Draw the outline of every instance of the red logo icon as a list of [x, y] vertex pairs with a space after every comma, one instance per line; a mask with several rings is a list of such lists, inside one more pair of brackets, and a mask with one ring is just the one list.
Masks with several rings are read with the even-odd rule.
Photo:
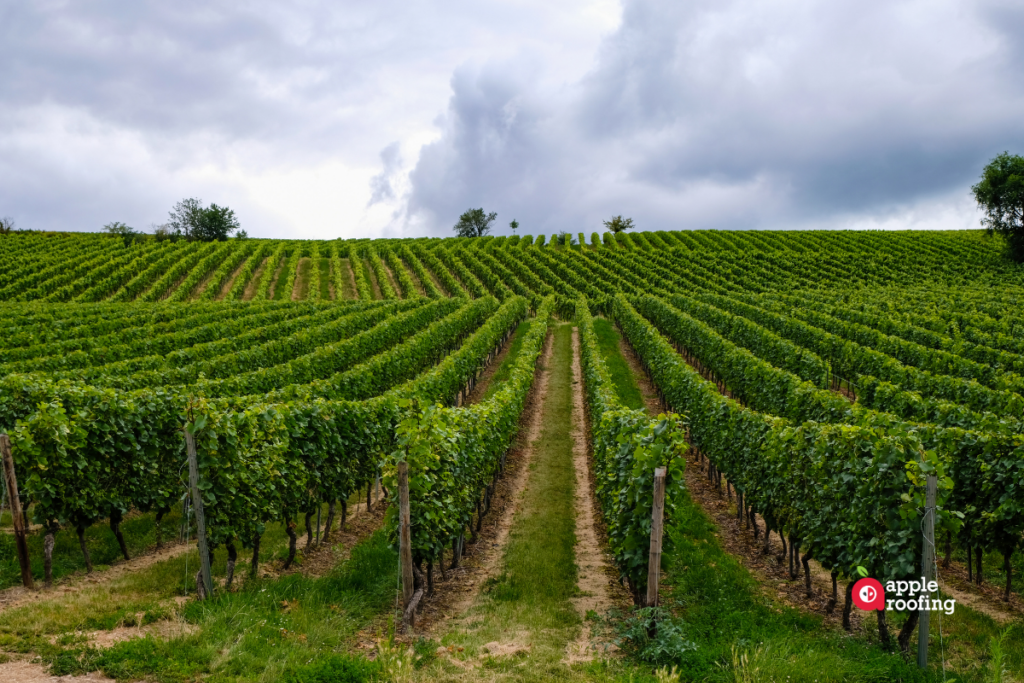
[[859, 609], [867, 611], [885, 609], [885, 594], [882, 584], [878, 581], [872, 578], [862, 578], [854, 585], [852, 598], [854, 603]]

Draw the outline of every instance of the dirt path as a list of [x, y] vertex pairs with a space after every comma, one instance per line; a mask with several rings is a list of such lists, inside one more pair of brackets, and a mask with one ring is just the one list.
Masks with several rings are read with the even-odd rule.
[[592, 612], [602, 616], [615, 607], [623, 608], [628, 606], [630, 599], [618, 580], [618, 575], [604, 541], [604, 534], [600, 533], [594, 495], [587, 422], [585, 408], [578, 328], [572, 328], [572, 364], [573, 398], [572, 421], [573, 459], [576, 476], [575, 505], [577, 542], [575, 546], [576, 563], [579, 570], [578, 579], [579, 595], [572, 600], [584, 623], [578, 638], [569, 644], [566, 660], [569, 664], [592, 660], [596, 651], [614, 647], [607, 643], [602, 643], [595, 637], [591, 622], [586, 620], [587, 615]]
[[337, 299], [355, 300], [359, 298], [356, 287], [355, 278], [351, 263], [349, 258], [339, 259], [342, 270], [341, 276], [342, 286], [342, 292], [337, 293]]
[[171, 287], [162, 294], [159, 300], [161, 301], [165, 301], [171, 297], [174, 293], [182, 284], [191, 272], [192, 271], [187, 271], [177, 279]]
[[433, 283], [441, 293], [449, 297], [454, 295], [452, 292], [448, 292], [436, 274], [424, 263], [423, 264], [424, 268]]
[[941, 590], [952, 598], [956, 599], [958, 604], [963, 604], [990, 617], [999, 624], [1004, 625], [1024, 616], [1024, 602], [1017, 593], [1012, 592], [1009, 604], [1002, 601], [1003, 589], [1002, 584], [987, 582], [980, 587], [973, 583], [967, 581], [966, 566], [962, 563], [954, 561], [945, 569], [939, 559], [938, 578]]
[[[212, 266], [208, 272], [203, 277], [197, 286], [191, 293], [188, 300], [191, 301], [197, 301], [211, 284], [211, 280], [222, 262], [218, 262]], [[224, 256], [225, 261], [232, 255], [229, 253]]]
[[397, 277], [391, 269], [389, 264], [383, 259], [381, 259], [381, 266], [393, 290], [398, 298], [408, 298], [403, 295], [403, 291], [399, 284]]
[[71, 574], [55, 581], [53, 587], [30, 591], [20, 586], [13, 587], [0, 591], [0, 614], [4, 611], [18, 606], [64, 596], [111, 582], [129, 573], [143, 570], [155, 564], [178, 556], [195, 548], [195, 544], [176, 543], [172, 544], [168, 543], [163, 548], [145, 553], [114, 565], [103, 571], [95, 571], [91, 574]]
[[292, 301], [299, 301], [308, 298], [308, 285], [310, 278], [310, 268], [314, 265], [310, 257], [301, 257], [297, 264], [297, 273], [293, 289], [288, 298]]
[[[547, 680], [570, 673], [569, 647], [580, 635], [582, 619], [573, 598], [579, 597], [577, 556], [576, 471], [574, 460], [573, 418], [572, 327], [566, 324], [555, 326], [547, 346], [542, 374], [538, 379], [539, 394], [526, 438], [525, 471], [516, 488], [514, 510], [505, 515], [480, 572], [461, 598], [450, 604], [455, 615], [443, 631], [437, 661], [422, 671], [422, 680], [475, 681]], [[595, 586], [583, 600], [597, 596], [601, 587]], [[585, 643], [578, 654], [587, 655]]]
[[[161, 549], [153, 549], [126, 562], [120, 562], [103, 571], [95, 571], [91, 574], [71, 574], [55, 581], [53, 587], [30, 591], [19, 585], [0, 591], [0, 612], [23, 605], [53, 599], [63, 599], [87, 589], [96, 588], [115, 581], [130, 573], [140, 572], [156, 564], [196, 549], [196, 542], [186, 543], [168, 543]], [[351, 506], [344, 529], [335, 528], [330, 546], [345, 545], [345, 558], [352, 545], [373, 533], [383, 522], [383, 506], [379, 495], [374, 495], [371, 508], [368, 512], [363, 496], [359, 502]], [[261, 575], [272, 576], [282, 573], [275, 570], [270, 562], [262, 562], [260, 569]], [[247, 566], [251, 557], [239, 556], [238, 567]], [[328, 546], [322, 545], [318, 548], [311, 549], [311, 555], [326, 550]], [[264, 554], [287, 544], [286, 540], [277, 546], [263, 549]], [[239, 571], [236, 575], [237, 579], [244, 579], [247, 573]], [[334, 524], [340, 526], [340, 510]], [[324, 558], [318, 558], [315, 563], [323, 564]], [[300, 534], [300, 546], [304, 543]], [[297, 567], [296, 571], [302, 571], [303, 567]]]
[[516, 512], [520, 509], [534, 451], [533, 445], [539, 438], [543, 424], [542, 406], [548, 393], [549, 369], [553, 352], [553, 337], [549, 333], [537, 370], [537, 377], [528, 397], [520, 421], [520, 432], [506, 460], [506, 473], [499, 481], [493, 502], [491, 514], [487, 516], [476, 544], [468, 544], [459, 568], [447, 571], [447, 579], [435, 580], [437, 594], [427, 602], [417, 623], [417, 630], [429, 633], [437, 633], [450, 626], [452, 618], [463, 614], [478, 598], [487, 579], [494, 576], [502, 558]]
[[[383, 526], [387, 505], [381, 498], [375, 498], [374, 504], [368, 511], [364, 503], [352, 507], [344, 525], [340, 525], [340, 505], [328, 542], [322, 542], [325, 529], [321, 528], [321, 542], [318, 546], [315, 541], [312, 547], [306, 546], [305, 529], [301, 525], [295, 530], [299, 534], [298, 551], [302, 563], [297, 562], [285, 572], [282, 561], [261, 564], [260, 577], [273, 578], [294, 574], [300, 574], [310, 577], [320, 577], [326, 575], [341, 563], [349, 558], [353, 547], [368, 538]], [[239, 566], [243, 565], [240, 557]]]
[[421, 296], [427, 296], [426, 290], [421, 280], [414, 270], [403, 260], [401, 262], [403, 267], [415, 286], [415, 293], [417, 293]]
[[0, 681], [7, 683], [113, 683], [114, 679], [108, 678], [98, 673], [94, 673], [83, 676], [50, 676], [43, 665], [27, 661], [10, 661], [5, 663], [0, 663]]
[[255, 271], [254, 271], [250, 280], [246, 286], [242, 298], [243, 301], [251, 301], [257, 290], [267, 264], [269, 257], [264, 257]]
[[321, 282], [327, 281], [327, 295], [329, 300], [337, 300], [341, 298], [340, 293], [335, 290], [332, 266], [331, 260], [326, 258], [322, 260], [323, 265], [321, 269]]
[[[306, 576], [319, 577], [327, 574], [350, 556], [353, 547], [370, 536], [383, 525], [386, 506], [379, 497], [375, 497], [373, 506], [368, 510], [364, 502], [353, 505], [343, 528], [337, 518], [330, 541], [301, 551], [302, 561], [286, 572], [279, 570], [281, 561], [261, 564], [260, 577], [277, 578], [284, 575], [301, 573]], [[110, 630], [76, 631], [75, 635], [84, 639], [91, 646], [104, 649], [123, 641], [150, 636], [165, 640], [195, 633], [198, 627], [185, 621], [177, 614], [168, 619], [142, 625], [142, 613], [138, 613], [138, 625], [132, 626], [119, 626]], [[195, 548], [193, 544], [180, 544], [171, 548], [116, 566], [97, 577], [74, 577], [81, 580], [58, 586], [48, 591], [40, 591], [19, 602], [4, 605], [0, 608], [51, 597], [61, 599], [82, 589], [101, 586], [122, 576], [129, 571], [140, 571], [153, 564]], [[44, 665], [28, 659], [32, 654], [14, 656], [13, 660], [0, 663], [0, 681], [7, 683], [96, 683], [113, 681], [97, 672], [82, 676], [51, 676]], [[246, 559], [240, 557], [238, 579], [233, 590], [237, 590], [248, 576]], [[176, 598], [175, 602], [181, 604], [187, 598]]]

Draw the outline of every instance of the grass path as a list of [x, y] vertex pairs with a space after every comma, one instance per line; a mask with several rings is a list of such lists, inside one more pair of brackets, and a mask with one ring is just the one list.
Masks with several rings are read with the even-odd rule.
[[471, 674], [469, 678], [499, 680], [532, 680], [513, 675], [520, 660], [526, 654], [538, 680], [545, 680], [552, 669], [558, 667], [568, 643], [576, 636], [581, 621], [570, 599], [576, 594], [576, 570], [573, 549], [574, 540], [572, 440], [567, 427], [572, 418], [571, 330], [567, 325], [555, 329], [553, 347], [541, 408], [543, 418], [539, 435], [532, 441], [527, 483], [500, 562], [499, 573], [487, 580], [482, 593], [441, 642], [462, 651], [459, 657], [442, 659], [436, 667], [440, 670], [426, 672], [428, 678], [462, 679], [469, 669], [484, 668]]
[[435, 655], [418, 673], [421, 680], [526, 681], [574, 680], [608, 680], [606, 665], [600, 662], [572, 668], [567, 661], [567, 650], [580, 634], [582, 619], [574, 602], [581, 595], [577, 585], [575, 491], [573, 394], [580, 389], [573, 375], [572, 327], [564, 324], [554, 328], [551, 355], [537, 380], [542, 386], [539, 396], [540, 426], [529, 445], [527, 479], [502, 554], [474, 602], [453, 621], [441, 640], [440, 656]]

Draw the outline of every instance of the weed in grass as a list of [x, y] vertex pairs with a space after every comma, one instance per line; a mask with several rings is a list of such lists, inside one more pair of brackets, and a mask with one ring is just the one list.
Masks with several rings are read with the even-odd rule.
[[616, 624], [617, 638], [616, 645], [632, 657], [644, 663], [658, 665], [670, 664], [679, 661], [697, 648], [693, 642], [685, 638], [683, 621], [679, 619], [673, 619], [670, 613], [659, 607], [648, 607], [635, 610]]
[[940, 628], [943, 635], [941, 647], [955, 670], [965, 677], [961, 680], [973, 680], [965, 675], [967, 671], [980, 677], [981, 663], [990, 656], [991, 639], [1003, 633], [1002, 649], [1003, 665], [1012, 677], [1018, 680], [1024, 680], [1024, 628], [1016, 627], [1001, 631], [1000, 625], [989, 616], [964, 604], [958, 604], [953, 615], [932, 616], [932, 650], [940, 648], [939, 637]]
[[[732, 672], [736, 683], [755, 683], [771, 681], [798, 683], [831, 683], [885, 680], [889, 678], [884, 670], [869, 670], [860, 663], [845, 658], [839, 654], [812, 644], [791, 643], [783, 640], [764, 644], [748, 649], [732, 648]], [[911, 678], [903, 678], [898, 680], [926, 680], [927, 676], [921, 673]]]
[[394, 641], [393, 637], [380, 637], [376, 640], [377, 648], [377, 654], [376, 661], [385, 679], [392, 683], [405, 683], [412, 680], [414, 669], [415, 648], [411, 646], [406, 647]]
[[988, 665], [986, 683], [1006, 683], [1010, 680], [1006, 665], [1005, 642], [1012, 628], [1012, 627], [1005, 630], [996, 636], [992, 636], [990, 640], [989, 651], [990, 658]]
[[415, 642], [413, 646], [415, 655], [414, 663], [417, 669], [427, 666], [437, 659], [437, 648], [441, 645], [436, 641], [429, 638], [425, 638], [421, 636]]
[[339, 654], [332, 654], [311, 664], [300, 666], [288, 671], [282, 679], [283, 683], [359, 683], [377, 679], [383, 672], [382, 668], [379, 663], [360, 658]]
[[155, 608], [146, 611], [143, 615], [142, 622], [141, 622], [143, 626], [169, 619], [173, 616], [170, 610], [163, 608]]
[[655, 678], [658, 683], [679, 683], [681, 679], [676, 667], [664, 667], [660, 668], [655, 671]]

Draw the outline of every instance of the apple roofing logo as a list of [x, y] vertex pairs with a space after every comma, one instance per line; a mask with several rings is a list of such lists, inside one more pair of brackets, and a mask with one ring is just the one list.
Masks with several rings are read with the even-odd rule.
[[860, 609], [865, 611], [878, 610], [885, 610], [885, 592], [881, 583], [875, 579], [871, 578], [862, 578], [854, 585], [852, 598], [855, 605]]

